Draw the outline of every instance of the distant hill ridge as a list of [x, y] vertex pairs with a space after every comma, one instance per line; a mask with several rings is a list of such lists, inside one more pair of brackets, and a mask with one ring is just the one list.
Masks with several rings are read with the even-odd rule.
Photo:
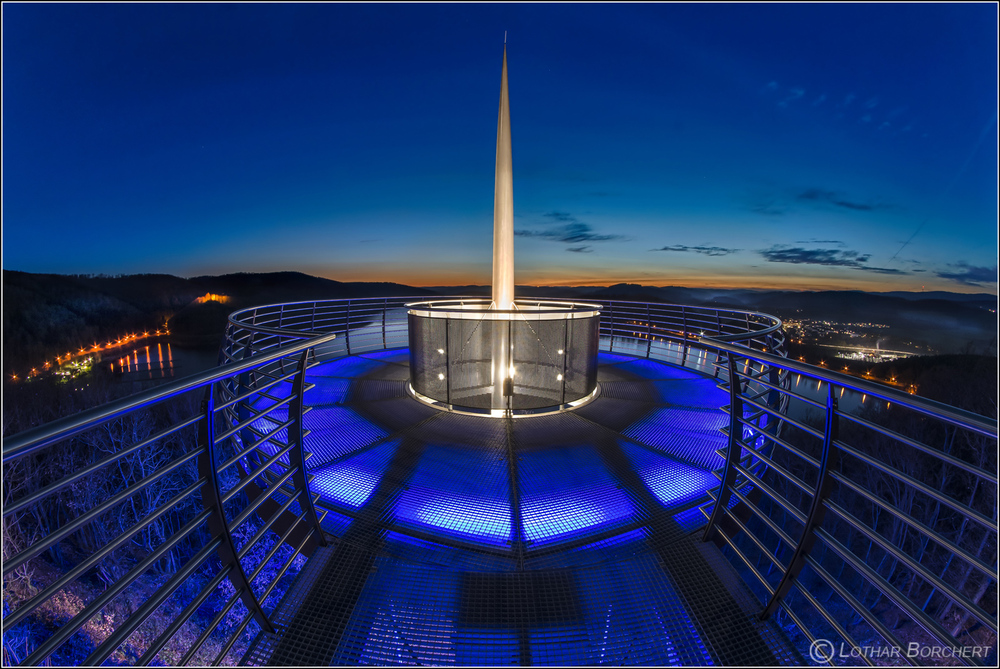
[[[3, 270], [3, 350], [5, 371], [33, 365], [61, 350], [71, 350], [132, 330], [154, 326], [169, 318], [176, 334], [193, 345], [218, 346], [227, 314], [243, 307], [269, 303], [357, 297], [428, 296], [446, 294], [489, 295], [489, 286], [459, 286], [422, 288], [387, 282], [341, 282], [296, 272], [243, 273], [185, 278], [162, 274], [141, 274], [116, 277], [42, 274]], [[963, 294], [938, 291], [930, 293], [838, 291], [809, 292], [645, 286], [634, 284], [619, 284], [606, 287], [516, 287], [518, 296], [572, 299], [611, 299], [729, 307], [761, 311], [781, 317], [820, 318], [847, 322], [874, 321], [894, 327], [915, 329], [942, 351], [957, 350], [968, 340], [996, 338], [996, 320], [997, 296], [989, 294]], [[230, 296], [228, 304], [191, 304], [206, 292]]]
[[[397, 295], [434, 295], [433, 291], [390, 283], [339, 282], [298, 272], [244, 273], [186, 278], [160, 274], [142, 274], [111, 277], [103, 276], [40, 274], [3, 270], [3, 352], [5, 373], [37, 365], [60, 351], [73, 350], [135, 330], [157, 326], [169, 318], [179, 342], [202, 346], [218, 346], [228, 313], [247, 306], [277, 302], [356, 297], [385, 297]], [[194, 300], [208, 293], [227, 295], [231, 299], [225, 306], [215, 303], [193, 304]]]

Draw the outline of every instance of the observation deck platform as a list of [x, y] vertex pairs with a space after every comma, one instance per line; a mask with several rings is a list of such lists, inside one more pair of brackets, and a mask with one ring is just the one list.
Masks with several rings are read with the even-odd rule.
[[[610, 301], [602, 303], [596, 399], [567, 413], [494, 418], [443, 412], [408, 395], [408, 297], [267, 304], [231, 314], [219, 366], [4, 438], [5, 481], [21, 480], [3, 505], [5, 528], [18, 528], [24, 545], [4, 558], [4, 662], [12, 665], [133, 663], [138, 665], [549, 664], [764, 665], [815, 662], [819, 642], [850, 648], [920, 649], [919, 663], [996, 666], [997, 420], [787, 358], [781, 322], [772, 316], [722, 308]], [[52, 616], [67, 592], [81, 593], [80, 608], [62, 619]], [[60, 463], [52, 480], [32, 474], [41, 461]], [[33, 569], [53, 573], [57, 579], [28, 586]], [[531, 392], [531, 374], [524, 374], [514, 392]], [[54, 552], [79, 561], [57, 565]]]
[[[542, 416], [493, 418], [440, 411], [408, 396], [409, 356], [405, 348], [344, 357], [312, 367], [306, 378], [316, 386], [306, 393], [309, 457], [307, 464], [331, 545], [317, 550], [273, 615], [276, 634], [260, 633], [243, 660], [250, 665], [454, 664], [458, 665], [543, 664], [763, 665], [800, 664], [804, 661], [774, 622], [758, 620], [759, 605], [716, 546], [700, 541], [706, 490], [719, 484], [711, 470], [722, 467], [728, 395], [710, 375], [652, 360], [605, 352], [599, 353], [598, 398], [576, 410]], [[286, 418], [277, 410], [254, 426], [263, 433], [272, 430]]]

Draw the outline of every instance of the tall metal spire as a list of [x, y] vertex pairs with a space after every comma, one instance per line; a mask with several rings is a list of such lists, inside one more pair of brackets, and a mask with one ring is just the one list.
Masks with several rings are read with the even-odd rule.
[[495, 179], [493, 266], [492, 299], [497, 310], [509, 310], [513, 308], [514, 294], [513, 218], [512, 158], [511, 144], [506, 49], [505, 44], [503, 55], [501, 90], [498, 120]]

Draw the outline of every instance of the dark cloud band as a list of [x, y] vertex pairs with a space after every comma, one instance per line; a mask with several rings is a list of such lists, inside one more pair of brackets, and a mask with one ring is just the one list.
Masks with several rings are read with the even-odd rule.
[[897, 275], [908, 274], [905, 271], [893, 268], [887, 268], [873, 267], [866, 264], [871, 254], [861, 254], [856, 251], [835, 249], [808, 249], [800, 247], [789, 247], [774, 246], [769, 249], [761, 250], [757, 252], [769, 262], [844, 267], [884, 274], [893, 274]]
[[[626, 240], [627, 236], [619, 235], [596, 234], [590, 225], [565, 212], [552, 211], [543, 215], [550, 221], [543, 221], [547, 224], [553, 224], [558, 223], [559, 225], [540, 230], [517, 230], [514, 234], [519, 237], [534, 238], [579, 245], [585, 243]], [[578, 246], [575, 248], [580, 249], [589, 247]], [[590, 252], [577, 250], [573, 252]]]
[[998, 266], [993, 267], [973, 266], [963, 261], [948, 266], [956, 269], [953, 271], [940, 271], [935, 273], [937, 277], [957, 282], [964, 285], [973, 286], [980, 286], [984, 284], [998, 283]]
[[690, 252], [703, 254], [709, 256], [723, 256], [739, 252], [740, 249], [727, 248], [714, 246], [697, 246], [673, 245], [650, 250], [653, 251]]

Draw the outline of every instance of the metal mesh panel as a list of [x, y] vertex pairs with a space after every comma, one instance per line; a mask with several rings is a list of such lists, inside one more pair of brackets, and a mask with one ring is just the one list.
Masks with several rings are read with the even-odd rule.
[[448, 373], [446, 355], [447, 319], [422, 318], [409, 314], [410, 379], [414, 390], [428, 397], [445, 401], [449, 397], [447, 378]]
[[450, 376], [450, 403], [476, 407], [489, 408], [492, 390], [491, 347], [495, 322], [482, 320], [448, 319], [448, 372]]
[[577, 319], [570, 322], [567, 340], [567, 351], [572, 352], [567, 359], [566, 386], [566, 398], [573, 398], [586, 396], [596, 387], [597, 379], [597, 368], [596, 362], [599, 339], [598, 335], [599, 323], [599, 317], [583, 319]]
[[557, 405], [563, 403], [564, 371], [567, 354], [564, 348], [567, 321], [527, 321], [511, 321], [514, 375], [514, 385], [513, 409], [526, 409]]
[[508, 337], [512, 354], [510, 365], [514, 370], [510, 407], [516, 410], [531, 410], [558, 406], [588, 396], [595, 390], [597, 382], [597, 354], [599, 317], [568, 319], [535, 319], [528, 313], [509, 321], [499, 320], [410, 316], [410, 377], [413, 388], [422, 395], [447, 404], [484, 410], [507, 408], [506, 403], [496, 406], [493, 396], [493, 347], [500, 337]]

